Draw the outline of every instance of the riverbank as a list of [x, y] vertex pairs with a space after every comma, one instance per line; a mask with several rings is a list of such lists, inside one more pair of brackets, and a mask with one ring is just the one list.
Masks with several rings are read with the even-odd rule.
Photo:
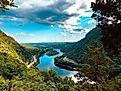
[[53, 56], [49, 56], [45, 53], [44, 55], [39, 58], [40, 64], [39, 63], [36, 67], [41, 70], [45, 71], [49, 71], [50, 69], [55, 70], [57, 74], [61, 77], [66, 77], [67, 75], [67, 77], [73, 74], [75, 74], [76, 71], [73, 71], [65, 69], [59, 67], [54, 64], [55, 60], [53, 59], [58, 56], [62, 56], [64, 54], [59, 50], [61, 49], [53, 49], [55, 50], [60, 53], [58, 54]]
[[[46, 47], [42, 47], [45, 49], [43, 49], [43, 53], [40, 53], [39, 55], [39, 52], [37, 57], [36, 55], [37, 61], [35, 64], [33, 64], [35, 68], [38, 64], [40, 64], [39, 58], [46, 54], [46, 55], [51, 56], [53, 56], [58, 54], [60, 53], [56, 51], [51, 48]], [[51, 51], [52, 49], [54, 53], [50, 54], [52, 53], [47, 53]]]
[[80, 71], [80, 69], [72, 67], [67, 65], [56, 63], [55, 64], [56, 66], [60, 68], [65, 69], [71, 71]]
[[80, 71], [83, 65], [81, 65], [76, 62], [75, 61], [68, 58], [64, 55], [60, 56], [59, 56], [54, 59], [55, 60], [54, 63], [57, 67], [61, 68], [72, 71]]
[[48, 51], [45, 53], [49, 56], [53, 56], [58, 54], [60, 53], [55, 50], [52, 49]]
[[58, 49], [55, 50], [59, 53], [59, 54], [52, 56], [50, 56], [46, 54], [47, 50], [44, 50], [45, 53], [43, 55], [39, 55], [38, 53], [38, 56], [36, 55], [33, 56], [31, 60], [31, 62], [32, 63], [28, 64], [27, 68], [30, 68], [32, 66], [39, 68], [41, 70], [50, 71], [48, 70], [53, 69], [55, 72], [56, 70], [56, 72], [59, 76], [63, 78], [67, 76], [68, 77], [70, 77], [76, 84], [78, 81], [78, 80], [75, 76], [78, 72], [77, 70], [76, 72], [74, 68], [73, 70], [67, 69], [68, 67], [66, 64], [64, 68], [67, 66], [67, 68], [65, 69], [62, 68], [55, 65], [54, 63], [54, 59], [55, 57], [63, 55], [63, 53]]

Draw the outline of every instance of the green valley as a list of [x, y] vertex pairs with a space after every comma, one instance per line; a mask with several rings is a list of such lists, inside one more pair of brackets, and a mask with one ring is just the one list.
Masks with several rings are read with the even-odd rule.
[[48, 91], [52, 90], [60, 91], [64, 91], [66, 88], [67, 90], [71, 89], [75, 86], [74, 82], [70, 79], [69, 78], [65, 78], [63, 79], [58, 76], [57, 75], [55, 71], [51, 70], [48, 72], [40, 71], [38, 70], [34, 67], [28, 69], [27, 66], [29, 59], [28, 57], [32, 58], [30, 57], [33, 55], [35, 55], [39, 53], [40, 54], [43, 52], [41, 48], [37, 48], [24, 45], [22, 46], [16, 42], [13, 38], [8, 36], [1, 31], [0, 34], [0, 91], [19, 91], [23, 90], [24, 91], [44, 91], [42, 90]]
[[121, 0], [0, 0], [0, 91], [121, 91]]

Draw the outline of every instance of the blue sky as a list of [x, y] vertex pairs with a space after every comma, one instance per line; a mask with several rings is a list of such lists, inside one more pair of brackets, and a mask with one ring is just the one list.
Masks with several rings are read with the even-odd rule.
[[0, 10], [0, 28], [8, 35], [14, 37], [17, 41], [21, 43], [40, 42], [73, 42], [78, 41], [83, 38], [84, 38], [85, 34], [89, 32], [92, 28], [94, 28], [96, 24], [95, 20], [92, 19], [91, 16], [93, 12], [91, 11], [90, 6], [91, 2], [93, 2], [96, 0], [16, 0], [15, 2], [18, 7], [19, 8], [10, 8], [10, 10], [5, 12], [1, 12]]

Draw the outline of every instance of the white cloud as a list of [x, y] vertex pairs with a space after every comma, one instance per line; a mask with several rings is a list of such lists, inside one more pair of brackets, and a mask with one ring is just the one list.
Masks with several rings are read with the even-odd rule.
[[20, 35], [25, 36], [27, 34], [23, 32], [19, 32], [17, 33], [16, 34], [16, 35]]
[[[51, 22], [52, 18], [54, 19], [54, 16], [56, 19], [56, 16], [54, 15], [48, 16], [48, 18], [43, 18], [45, 19], [41, 18], [41, 16], [43, 17], [43, 15], [40, 14], [41, 12], [42, 11], [45, 9], [48, 10], [52, 9], [51, 12], [51, 13], [54, 12], [58, 13], [62, 16], [61, 14], [66, 14], [70, 15], [74, 14], [73, 17], [67, 16], [67, 19], [63, 19], [69, 21], [73, 22], [72, 21], [73, 19], [76, 24], [77, 22], [78, 21], [80, 16], [91, 16], [92, 14], [92, 12], [85, 12], [85, 10], [89, 10], [91, 5], [91, 2], [96, 0], [60, 0], [62, 1], [58, 0], [25, 0], [27, 1], [23, 0], [19, 0], [19, 1], [16, 0], [16, 4], [17, 2], [18, 4], [18, 8], [14, 8], [14, 9], [18, 16], [23, 16], [27, 18], [27, 17], [30, 18], [30, 17], [32, 18], [33, 17], [35, 21], [37, 20], [39, 22], [45, 22], [54, 24], [55, 23]], [[35, 13], [39, 13], [40, 15], [39, 14], [39, 18], [38, 15]], [[58, 22], [60, 23], [63, 21]], [[31, 20], [33, 19], [28, 19]], [[50, 13], [49, 11], [48, 13]], [[60, 7], [62, 8], [59, 8]], [[45, 15], [46, 17], [46, 14]]]
[[16, 0], [16, 3], [18, 3], [18, 9], [32, 9], [34, 7], [45, 7], [54, 3], [54, 1], [57, 1], [55, 0], [20, 0], [18, 1]]
[[64, 32], [61, 32], [61, 35], [66, 36], [68, 35]]
[[[59, 25], [60, 28], [65, 29], [69, 32], [72, 33], [81, 33], [82, 30], [84, 30], [84, 28], [79, 26], [80, 24], [80, 17], [82, 16], [91, 17], [91, 16], [93, 12], [92, 11], [88, 12], [85, 11], [90, 10], [91, 4], [92, 1], [95, 2], [95, 0], [72, 0], [76, 2], [74, 3], [76, 4], [74, 4], [63, 11], [65, 12], [71, 15], [71, 14], [75, 14], [75, 16], [73, 16], [68, 19], [61, 24], [63, 25]], [[92, 20], [88, 22], [88, 24], [92, 24], [95, 25], [96, 24], [94, 20]], [[76, 31], [74, 30], [78, 30], [77, 29], [81, 31]], [[70, 1], [71, 1], [71, 0], [67, 0]]]
[[116, 20], [113, 18], [115, 17], [110, 17], [112, 16], [106, 18], [109, 20], [112, 21]]
[[65, 25], [59, 25], [57, 26], [63, 29], [64, 29], [65, 32], [68, 32], [72, 34], [76, 34], [79, 33], [79, 34], [83, 32], [81, 31], [85, 30], [80, 26], [73, 25], [67, 24], [63, 24]]
[[85, 12], [85, 10], [90, 10], [91, 4], [91, 2], [95, 2], [95, 0], [73, 0], [75, 1], [75, 5], [74, 3], [73, 5], [69, 7], [65, 10], [63, 11], [69, 13], [70, 15], [73, 14], [78, 14], [80, 17], [80, 15], [83, 16], [89, 16], [93, 13], [89, 12]]
[[55, 26], [51, 25], [52, 28]]
[[74, 16], [71, 17], [63, 23], [73, 25], [78, 25], [80, 23], [78, 22], [80, 19], [81, 18]]
[[34, 37], [36, 35], [29, 33], [31, 34], [28, 34], [24, 32], [18, 32], [14, 34], [17, 34], [15, 35], [23, 36], [27, 36]]
[[9, 16], [1, 15], [0, 18], [0, 20], [7, 20], [18, 21], [22, 21], [22, 22], [26, 20], [23, 18], [18, 18], [13, 16]]
[[[90, 10], [91, 2], [95, 2], [95, 0], [16, 0], [16, 2], [18, 6], [18, 8], [12, 8], [13, 12], [14, 10], [15, 15], [20, 17], [24, 17], [25, 20], [23, 20], [24, 21], [26, 20], [36, 22], [42, 24], [50, 24], [50, 25], [53, 29], [53, 25], [56, 24], [61, 24], [58, 26], [68, 32], [73, 33], [81, 33], [79, 32], [84, 29], [84, 28], [79, 26], [80, 24], [80, 17], [83, 16], [89, 17], [91, 16], [93, 12], [87, 12], [85, 11]], [[11, 20], [22, 20], [21, 18], [12, 17]], [[89, 22], [90, 25], [93, 22]], [[24, 34], [19, 34], [22, 35], [26, 35]], [[76, 30], [80, 30], [80, 31], [78, 31]]]
[[36, 35], [32, 34], [29, 34], [29, 36], [34, 37]]

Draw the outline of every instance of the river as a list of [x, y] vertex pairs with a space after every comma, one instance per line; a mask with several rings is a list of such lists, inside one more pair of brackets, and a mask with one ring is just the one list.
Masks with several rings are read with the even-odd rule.
[[72, 76], [78, 72], [66, 70], [58, 67], [54, 65], [54, 58], [58, 56], [61, 56], [63, 53], [59, 50], [61, 49], [53, 49], [59, 52], [59, 54], [53, 56], [49, 56], [45, 54], [39, 58], [40, 63], [37, 65], [37, 67], [38, 69], [47, 71], [51, 69], [55, 70], [60, 77], [63, 77], [68, 76], [68, 77]]

